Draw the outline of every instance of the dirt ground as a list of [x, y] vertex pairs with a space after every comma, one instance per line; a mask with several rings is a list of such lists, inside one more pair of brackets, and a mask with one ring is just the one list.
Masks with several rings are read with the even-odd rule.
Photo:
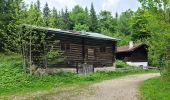
[[54, 92], [42, 94], [35, 95], [29, 98], [14, 98], [18, 100], [20, 99], [29, 100], [138, 100], [139, 98], [138, 87], [141, 82], [150, 78], [155, 77], [161, 75], [156, 73], [154, 74], [145, 74], [131, 75], [119, 78], [118, 79], [108, 80], [88, 86], [81, 88], [77, 89], [68, 89], [58, 92]]

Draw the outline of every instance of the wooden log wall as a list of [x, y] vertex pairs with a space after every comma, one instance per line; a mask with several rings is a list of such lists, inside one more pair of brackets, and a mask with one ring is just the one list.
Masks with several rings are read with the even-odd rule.
[[[33, 52], [32, 50], [32, 58], [35, 64], [39, 65], [40, 66], [44, 66], [45, 62], [44, 64], [43, 59], [44, 61], [43, 54], [48, 51], [44, 51], [45, 49], [49, 50], [49, 49], [54, 42], [58, 40], [59, 42], [58, 44], [53, 46], [53, 49], [60, 50], [63, 52], [63, 56], [65, 57], [65, 61], [63, 62], [51, 65], [48, 65], [48, 67], [71, 68], [75, 68], [78, 64], [85, 63], [93, 65], [94, 67], [113, 66], [113, 63], [115, 59], [115, 51], [116, 42], [109, 41], [89, 38], [78, 37], [70, 35], [60, 34], [55, 33], [51, 32], [48, 32], [48, 36], [46, 38], [47, 43], [46, 44], [44, 49], [42, 44], [41, 47], [37, 47]], [[101, 52], [101, 47], [103, 47], [105, 48], [105, 52]], [[38, 43], [37, 44], [38, 46]], [[63, 49], [65, 50], [62, 50]], [[38, 59], [40, 60], [37, 60]]]

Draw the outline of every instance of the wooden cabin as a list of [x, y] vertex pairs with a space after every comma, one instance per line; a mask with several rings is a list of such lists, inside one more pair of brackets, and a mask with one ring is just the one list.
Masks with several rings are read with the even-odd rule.
[[[115, 67], [112, 65], [114, 65], [116, 54], [116, 47], [117, 39], [98, 33], [89, 32], [81, 31], [83, 32], [68, 31], [57, 29], [48, 28], [42, 27], [34, 27], [36, 26], [30, 28], [34, 29], [32, 30], [37, 32], [46, 31], [46, 38], [53, 36], [51, 37], [54, 37], [50, 39], [46, 39], [47, 41], [45, 48], [49, 47], [52, 43], [53, 41], [57, 40], [60, 42], [52, 47], [58, 50], [62, 51], [64, 58], [65, 58], [63, 62], [58, 63], [50, 65], [48, 63], [47, 66], [49, 68], [62, 68], [69, 69], [69, 68], [77, 71], [79, 66], [80, 68], [82, 64], [84, 64], [92, 66], [94, 72], [95, 67], [96, 68], [111, 67]], [[37, 64], [42, 61], [36, 61], [37, 56], [34, 55], [41, 54], [37, 52], [41, 50], [36, 50], [31, 52], [32, 54], [33, 63], [39, 66], [44, 66], [44, 63], [42, 63], [42, 65]]]
[[143, 44], [133, 44], [132, 40], [130, 43], [129, 41], [129, 45], [124, 46], [120, 47], [117, 48], [116, 57], [116, 59], [125, 61], [127, 64], [134, 66], [143, 67], [147, 67], [148, 65], [148, 49], [147, 51], [148, 46], [147, 45], [142, 43]]

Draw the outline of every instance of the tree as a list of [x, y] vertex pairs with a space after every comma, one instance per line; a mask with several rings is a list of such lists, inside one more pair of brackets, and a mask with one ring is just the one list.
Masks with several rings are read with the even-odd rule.
[[38, 5], [37, 4], [39, 3], [34, 3], [33, 5], [33, 2], [30, 6], [30, 7], [27, 13], [27, 17], [26, 17], [24, 22], [27, 24], [40, 26], [44, 26], [44, 23], [41, 10], [39, 8], [38, 10]]
[[90, 18], [89, 11], [87, 7], [85, 7], [85, 17], [84, 21], [85, 19], [85, 23], [89, 28], [90, 26]]
[[85, 24], [83, 24], [83, 25], [79, 23], [77, 24], [72, 28], [76, 31], [84, 31], [82, 30], [86, 31], [89, 31], [89, 27]]
[[170, 48], [169, 45], [170, 41], [170, 31], [169, 29], [170, 25], [168, 19], [169, 21], [168, 3], [169, 5], [170, 1], [168, 0], [138, 0], [141, 2], [142, 6], [142, 7], [139, 12], [138, 10], [137, 13], [136, 18], [138, 23], [142, 23], [141, 25], [139, 24], [141, 28], [139, 29], [144, 29], [148, 32], [150, 33], [150, 37], [148, 38], [146, 42], [149, 44], [149, 63], [154, 66], [159, 66], [161, 69], [161, 73], [164, 78], [170, 80], [170, 65], [169, 67], [170, 61], [170, 56], [169, 52]]
[[20, 6], [22, 2], [22, 0], [1, 0], [0, 5], [0, 37], [1, 35], [0, 41], [1, 39], [0, 47], [1, 51], [3, 49], [16, 51], [17, 50], [18, 50], [17, 46], [18, 38], [17, 39], [19, 31], [17, 27], [18, 27], [18, 26], [21, 22], [20, 18], [21, 19], [24, 19], [21, 17], [23, 17], [21, 12], [22, 12], [21, 6]]
[[48, 3], [46, 3], [43, 9], [43, 15], [45, 26], [49, 26], [49, 22], [50, 10], [48, 6]]
[[99, 21], [100, 31], [102, 32], [106, 30], [112, 33], [115, 33], [116, 32], [116, 28], [117, 22], [116, 24], [116, 19], [114, 18], [113, 17], [111, 13], [112, 12], [106, 11], [101, 11], [99, 15]]
[[54, 19], [54, 28], [57, 28], [59, 24], [58, 19], [59, 21], [59, 16], [57, 10], [54, 8], [53, 7], [52, 14], [52, 15]]
[[63, 23], [65, 23], [65, 24], [63, 28], [64, 29], [71, 30], [72, 28], [72, 24], [71, 20], [69, 16], [70, 16], [70, 13], [69, 13], [67, 8], [66, 8], [64, 13], [63, 16]]
[[118, 32], [128, 35], [131, 34], [131, 30], [132, 32], [130, 25], [131, 27], [131, 19], [134, 15], [134, 12], [133, 11], [129, 9], [129, 10], [126, 11], [121, 13], [121, 14], [118, 20], [117, 21], [117, 28]]
[[143, 10], [139, 9], [136, 14], [134, 18], [133, 16], [132, 27], [132, 33], [133, 31], [132, 38], [134, 40], [142, 40], [142, 41], [150, 37], [151, 36], [151, 32], [149, 31], [148, 27], [150, 16], [151, 15]]
[[40, 8], [41, 4], [40, 6], [40, 2], [41, 1], [37, 0], [37, 8], [40, 12]]
[[[83, 8], [78, 5], [76, 5], [72, 10], [72, 11], [70, 15], [71, 21], [73, 22], [73, 26], [75, 30], [79, 29], [77, 30], [84, 29], [89, 29], [88, 23], [88, 19], [86, 18], [88, 18], [87, 11], [85, 12]], [[84, 28], [85, 27], [87, 28]]]
[[90, 31], [95, 32], [99, 31], [98, 30], [98, 21], [95, 10], [93, 4], [94, 3], [91, 3], [90, 16]]

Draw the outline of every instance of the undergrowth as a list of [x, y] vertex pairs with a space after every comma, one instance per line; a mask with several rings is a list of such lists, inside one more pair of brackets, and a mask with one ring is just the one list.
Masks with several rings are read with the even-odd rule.
[[106, 72], [99, 72], [87, 75], [79, 75], [75, 73], [71, 73], [67, 72], [68, 73], [62, 72], [54, 74], [51, 74], [40, 77], [36, 76], [31, 76], [23, 71], [22, 64], [21, 56], [20, 56], [17, 54], [2, 54], [1, 52], [0, 57], [0, 96], [8, 95], [12, 95], [16, 93], [32, 92], [35, 91], [47, 90], [64, 86], [71, 85], [76, 85], [88, 83], [99, 82], [97, 81], [112, 79], [118, 77], [132, 74], [145, 73], [156, 72], [154, 71], [135, 70], [131, 70], [126, 72], [112, 72], [114, 71]]
[[142, 100], [170, 100], [170, 81], [163, 80], [165, 79], [161, 77], [156, 77], [158, 78], [153, 78], [145, 81], [142, 83], [140, 87], [141, 97]]

